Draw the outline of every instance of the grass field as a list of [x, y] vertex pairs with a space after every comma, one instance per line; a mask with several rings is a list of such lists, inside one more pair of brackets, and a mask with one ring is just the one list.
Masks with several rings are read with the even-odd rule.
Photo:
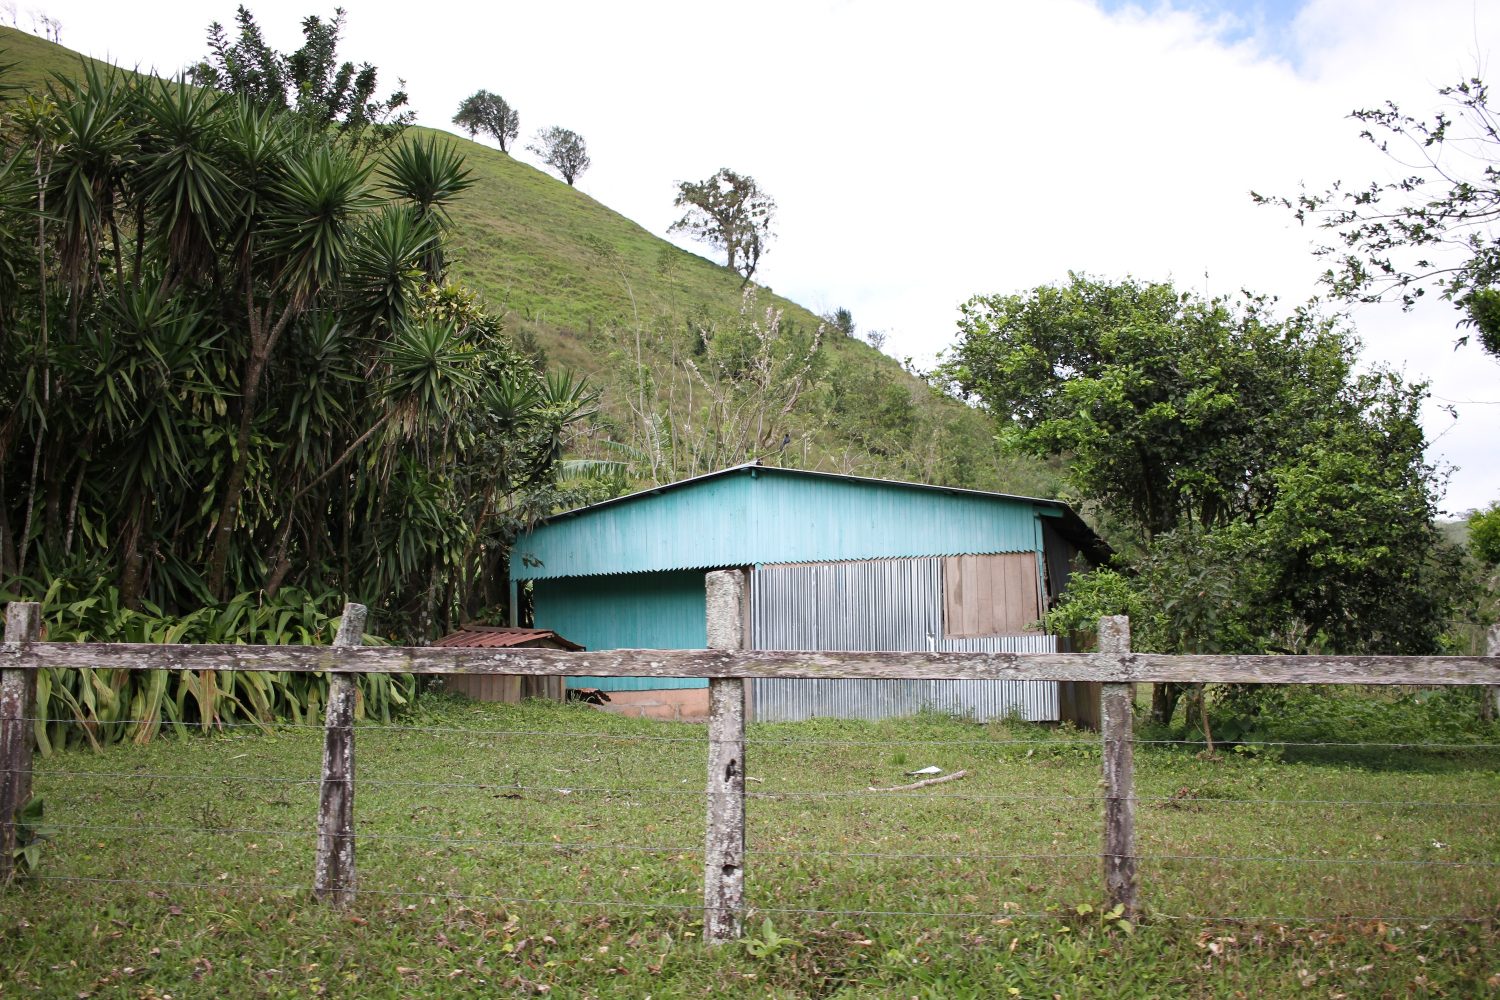
[[[1183, 746], [1140, 744], [1137, 761], [1143, 897], [1149, 916], [1129, 934], [1100, 915], [1098, 753], [1091, 735], [1018, 724], [979, 725], [930, 715], [892, 723], [823, 722], [751, 726], [748, 882], [752, 937], [716, 950], [698, 943], [703, 811], [703, 728], [610, 717], [579, 706], [483, 706], [433, 697], [399, 727], [358, 729], [358, 854], [362, 895], [350, 913], [334, 913], [308, 900], [321, 731], [286, 727], [39, 759], [36, 782], [51, 827], [39, 879], [9, 891], [0, 910], [0, 996], [446, 996], [450, 995], [895, 997], [1474, 996], [1500, 991], [1500, 947], [1495, 942], [1500, 786], [1495, 753], [1342, 748], [1204, 760]], [[970, 778], [920, 792], [867, 793], [927, 764], [969, 769]]]

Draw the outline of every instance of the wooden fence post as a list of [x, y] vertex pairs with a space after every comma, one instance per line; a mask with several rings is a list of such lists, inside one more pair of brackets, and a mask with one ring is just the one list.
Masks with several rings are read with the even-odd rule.
[[[1130, 683], [1102, 683], [1100, 730], [1103, 738], [1104, 820], [1103, 865], [1108, 906], [1122, 906], [1124, 916], [1134, 921], [1139, 911], [1137, 867], [1135, 852], [1135, 796], [1133, 780], [1133, 717], [1134, 685]], [[1130, 623], [1127, 615], [1100, 618], [1098, 630], [1098, 653], [1130, 653]]]
[[[9, 884], [14, 877], [14, 855], [19, 842], [16, 819], [31, 798], [33, 706], [35, 701], [36, 675], [34, 670], [4, 669], [0, 674], [0, 887]], [[39, 638], [41, 609], [40, 604], [28, 602], [11, 602], [6, 609], [5, 650], [14, 653]]]
[[[705, 866], [704, 941], [715, 945], [741, 937], [742, 931], [746, 824], [745, 801], [745, 684], [742, 678], [709, 678], [710, 699]], [[710, 572], [706, 575], [707, 638], [710, 649], [736, 651], [747, 648], [745, 607], [749, 597], [745, 572], [736, 569]]]
[[[354, 716], [356, 693], [354, 678], [348, 673], [330, 672], [325, 725], [325, 739], [318, 819], [318, 834], [314, 879], [314, 895], [337, 908], [353, 902], [356, 890], [354, 818]], [[333, 645], [337, 647], [360, 646], [367, 616], [367, 607], [348, 602]]]
[[[1481, 689], [1482, 702], [1481, 715], [1485, 721], [1490, 721], [1500, 716], [1500, 685], [1493, 685]], [[1500, 624], [1491, 625], [1487, 633], [1486, 656], [1500, 658]]]

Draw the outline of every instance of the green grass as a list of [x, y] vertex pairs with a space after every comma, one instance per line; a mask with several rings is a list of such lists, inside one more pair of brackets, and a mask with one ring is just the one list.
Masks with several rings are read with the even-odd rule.
[[47, 85], [53, 81], [55, 74], [76, 75], [82, 62], [95, 62], [71, 50], [16, 28], [0, 26], [0, 64], [14, 63], [16, 67], [6, 82], [31, 90], [45, 90]]
[[[821, 722], [751, 726], [748, 891], [753, 939], [715, 950], [698, 943], [703, 809], [703, 728], [609, 717], [583, 707], [479, 705], [431, 698], [405, 727], [358, 729], [359, 903], [345, 915], [309, 902], [320, 731], [295, 727], [55, 755], [39, 761], [36, 785], [56, 834], [45, 846], [42, 875], [102, 881], [39, 881], [10, 891], [0, 915], [0, 995], [245, 996], [444, 996], [462, 990], [517, 994], [544, 987], [561, 996], [1283, 996], [1481, 996], [1500, 970], [1492, 923], [1500, 896], [1490, 867], [1346, 864], [1350, 861], [1493, 862], [1500, 854], [1494, 807], [1433, 805], [1500, 801], [1494, 753], [1332, 756], [1279, 762], [1233, 754], [1211, 762], [1179, 748], [1138, 748], [1139, 832], [1146, 920], [1132, 935], [1103, 927], [1099, 870], [1098, 753], [1088, 735], [1021, 725], [976, 725], [934, 716], [889, 723]], [[928, 791], [874, 795], [863, 792], [931, 762], [972, 776]], [[1184, 860], [1198, 856], [1310, 859], [1305, 862]], [[872, 910], [871, 916], [793, 911]]]

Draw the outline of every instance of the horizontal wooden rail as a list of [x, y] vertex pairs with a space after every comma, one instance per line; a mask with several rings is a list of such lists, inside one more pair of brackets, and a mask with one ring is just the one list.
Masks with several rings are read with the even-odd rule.
[[443, 647], [360, 647], [39, 643], [0, 650], [0, 669], [74, 668], [382, 673], [556, 675], [618, 677], [1023, 680], [1046, 681], [1420, 685], [1500, 685], [1500, 660], [1484, 656], [1321, 656], [911, 652], [838, 652], [621, 649], [595, 652], [530, 649], [505, 650]]

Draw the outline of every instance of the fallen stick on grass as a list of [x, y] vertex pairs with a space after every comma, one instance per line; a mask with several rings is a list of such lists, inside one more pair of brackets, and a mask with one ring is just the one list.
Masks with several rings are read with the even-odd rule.
[[912, 790], [961, 779], [967, 776], [967, 770], [961, 770], [950, 774], [927, 779], [904, 785], [883, 787], [869, 786], [866, 791], [873, 792], [883, 792]]

